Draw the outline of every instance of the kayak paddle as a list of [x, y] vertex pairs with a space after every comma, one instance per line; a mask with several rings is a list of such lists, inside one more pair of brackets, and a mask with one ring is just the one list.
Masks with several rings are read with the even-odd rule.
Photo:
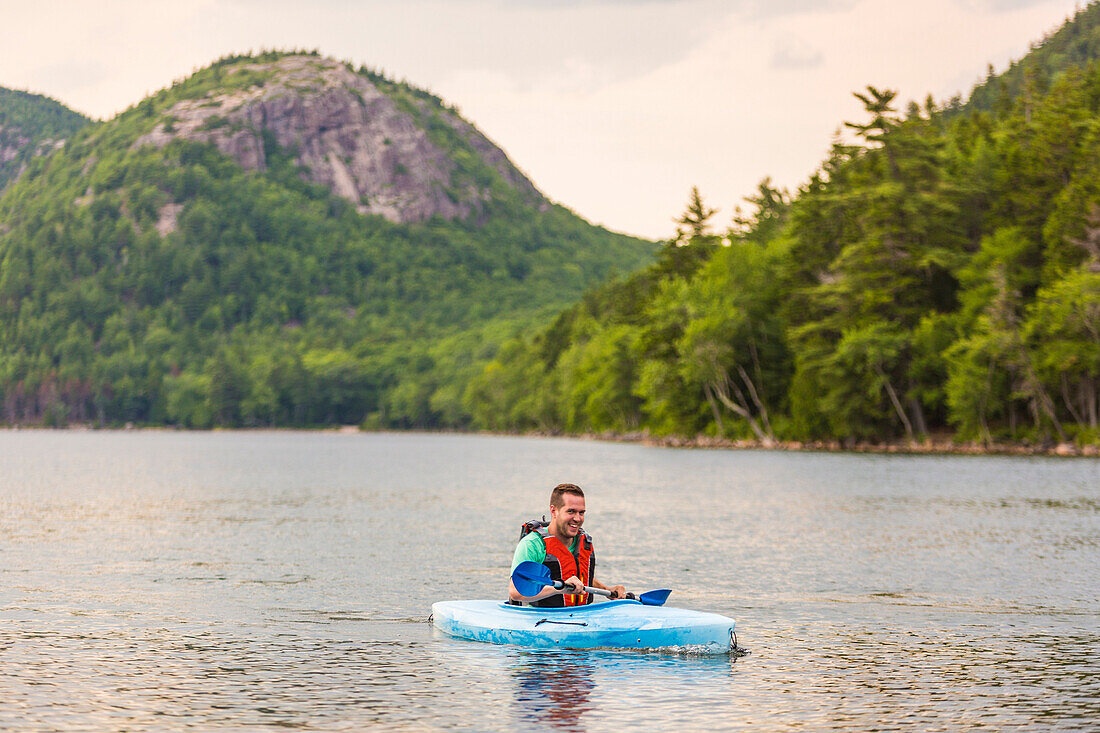
[[[519, 564], [512, 573], [512, 582], [518, 592], [525, 597], [532, 597], [536, 595], [546, 586], [551, 586], [558, 590], [562, 590], [565, 586], [564, 582], [552, 580], [549, 569], [544, 565], [531, 561], [526, 561]], [[668, 588], [650, 591], [636, 596], [630, 592], [625, 598], [639, 601], [642, 605], [659, 606], [664, 604], [671, 592]], [[611, 591], [585, 586], [583, 592], [610, 597]]]

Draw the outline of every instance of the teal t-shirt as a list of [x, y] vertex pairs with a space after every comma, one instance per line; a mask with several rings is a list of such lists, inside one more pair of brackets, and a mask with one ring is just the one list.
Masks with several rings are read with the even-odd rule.
[[[544, 562], [546, 553], [544, 544], [537, 532], [530, 532], [520, 541], [515, 550], [510, 572], [514, 570], [521, 562], [532, 561], [540, 564]], [[572, 552], [576, 551], [579, 535], [570, 543], [569, 550]]]

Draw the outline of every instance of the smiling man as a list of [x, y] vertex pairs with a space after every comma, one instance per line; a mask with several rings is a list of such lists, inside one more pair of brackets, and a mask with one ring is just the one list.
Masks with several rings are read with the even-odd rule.
[[553, 489], [550, 499], [551, 519], [547, 522], [535, 520], [527, 523], [522, 528], [520, 541], [513, 555], [512, 571], [522, 562], [531, 561], [547, 566], [554, 580], [561, 580], [575, 592], [565, 593], [548, 586], [534, 597], [522, 597], [510, 580], [509, 600], [514, 603], [526, 603], [542, 607], [556, 607], [582, 605], [592, 602], [592, 596], [583, 592], [583, 586], [588, 586], [610, 591], [613, 598], [625, 598], [625, 588], [621, 586], [608, 587], [595, 579], [595, 554], [591, 536], [582, 529], [585, 516], [585, 500], [583, 491], [574, 484], [562, 483]]

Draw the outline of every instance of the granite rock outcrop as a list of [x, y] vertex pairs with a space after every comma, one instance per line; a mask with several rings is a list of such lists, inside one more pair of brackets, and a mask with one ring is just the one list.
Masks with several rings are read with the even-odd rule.
[[19, 177], [26, 168], [28, 161], [36, 157], [50, 153], [64, 145], [65, 140], [48, 138], [37, 141], [18, 127], [0, 125], [0, 191]]
[[449, 220], [462, 219], [478, 212], [489, 199], [491, 183], [478, 176], [466, 175], [450, 150], [439, 142], [443, 124], [469, 152], [490, 168], [528, 204], [541, 209], [549, 204], [500, 149], [452, 110], [425, 98], [400, 96], [342, 62], [317, 56], [292, 55], [267, 63], [251, 62], [230, 67], [226, 74], [251, 73], [264, 81], [242, 89], [216, 90], [205, 96], [177, 101], [150, 131], [133, 144], [163, 146], [177, 137], [211, 143], [247, 170], [266, 170], [271, 139], [295, 160], [305, 180], [325, 186], [354, 205], [361, 214], [378, 214], [395, 223], [421, 222], [435, 216]]

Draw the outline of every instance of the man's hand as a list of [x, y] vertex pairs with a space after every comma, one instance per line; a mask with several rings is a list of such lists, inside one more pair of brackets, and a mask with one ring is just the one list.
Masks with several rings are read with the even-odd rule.
[[620, 599], [625, 598], [626, 594], [625, 587], [620, 585], [616, 585], [609, 589], [611, 593], [610, 599]]

